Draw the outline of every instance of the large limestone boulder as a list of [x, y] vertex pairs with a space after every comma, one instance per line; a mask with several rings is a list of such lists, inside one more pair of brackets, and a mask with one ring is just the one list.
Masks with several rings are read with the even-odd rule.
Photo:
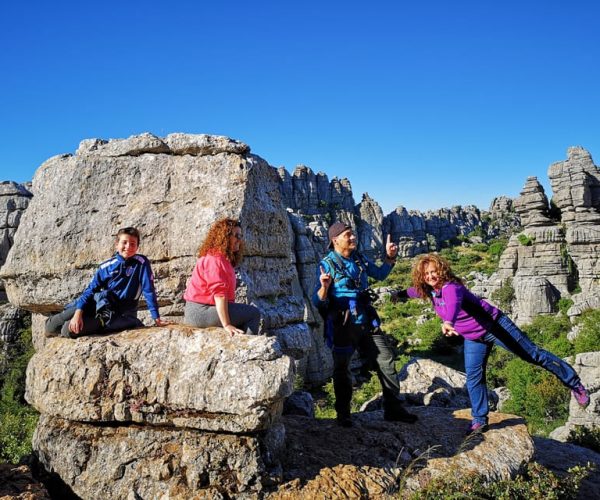
[[83, 337], [75, 340], [56, 338], [47, 343], [44, 349], [35, 354], [28, 365], [26, 399], [41, 413], [76, 421], [99, 422], [134, 422], [228, 432], [250, 432], [268, 427], [281, 411], [284, 399], [293, 392], [294, 369], [290, 358], [282, 354], [274, 337], [231, 335], [220, 329], [202, 330], [173, 325], [168, 327], [134, 330], [114, 335]]
[[577, 498], [582, 499], [590, 499], [597, 498], [600, 491], [600, 470], [597, 466], [600, 462], [600, 454], [590, 449], [584, 448], [573, 444], [560, 442], [554, 439], [549, 439], [541, 437], [533, 437], [535, 445], [535, 454], [533, 458], [534, 461], [548, 468], [557, 474], [563, 476], [567, 475], [569, 469], [578, 466], [589, 464], [596, 465], [594, 470], [582, 480], [578, 491]]
[[266, 451], [261, 450], [267, 440], [258, 436], [241, 437], [226, 434], [204, 433], [191, 429], [172, 429], [157, 427], [122, 426], [118, 427], [91, 425], [43, 415], [33, 438], [33, 446], [46, 470], [58, 474], [63, 481], [79, 498], [115, 500], [128, 499], [152, 499], [167, 498], [175, 500], [185, 500], [193, 498], [255, 498], [269, 478], [269, 465]]
[[[12, 304], [33, 312], [46, 314], [57, 311], [80, 294], [91, 278], [98, 263], [111, 256], [115, 231], [122, 226], [137, 226], [142, 234], [140, 252], [148, 256], [153, 266], [162, 316], [180, 317], [183, 310], [182, 295], [195, 262], [195, 254], [209, 227], [218, 218], [226, 216], [241, 219], [245, 240], [247, 257], [240, 267], [237, 300], [255, 304], [263, 314], [265, 329], [276, 336], [290, 331], [289, 325], [303, 324], [305, 303], [293, 285], [297, 277], [290, 250], [291, 233], [286, 213], [282, 205], [277, 172], [262, 159], [249, 153], [249, 146], [227, 138], [202, 135], [172, 134], [164, 138], [144, 134], [127, 139], [106, 141], [98, 139], [83, 141], [75, 155], [59, 155], [48, 160], [38, 169], [33, 180], [33, 190], [36, 194], [22, 218], [14, 246], [1, 273]], [[304, 335], [304, 341], [293, 340], [294, 345], [310, 349], [310, 334], [307, 327], [292, 329], [295, 336]], [[64, 186], [69, 186], [69, 196], [64, 196]]]
[[[286, 416], [283, 420], [286, 427], [286, 443], [281, 459], [284, 472], [284, 484], [266, 498], [288, 499], [305, 498], [399, 498], [400, 493], [408, 494], [422, 488], [433, 478], [449, 474], [479, 474], [488, 482], [513, 477], [533, 457], [534, 447], [523, 420], [514, 416], [494, 413], [490, 414], [490, 428], [482, 440], [465, 441], [464, 433], [469, 421], [469, 410], [455, 411], [443, 408], [410, 408], [420, 417], [416, 424], [391, 423], [383, 420], [382, 411], [353, 414], [354, 427], [350, 429], [339, 428], [332, 420], [312, 420], [306, 417]], [[407, 469], [413, 460], [417, 465], [413, 468], [419, 472], [412, 474]], [[400, 482], [405, 488], [399, 492]]]
[[553, 201], [561, 212], [561, 220], [566, 223], [577, 222], [587, 224], [600, 224], [600, 171], [594, 163], [590, 153], [580, 146], [568, 148], [566, 161], [553, 163], [548, 170], [548, 175], [554, 193]]
[[[413, 358], [404, 365], [398, 375], [401, 391], [407, 402], [413, 405], [438, 406], [442, 407], [461, 408], [471, 407], [466, 385], [466, 377], [464, 373], [428, 359]], [[488, 391], [489, 400], [494, 406], [498, 398], [492, 391]]]

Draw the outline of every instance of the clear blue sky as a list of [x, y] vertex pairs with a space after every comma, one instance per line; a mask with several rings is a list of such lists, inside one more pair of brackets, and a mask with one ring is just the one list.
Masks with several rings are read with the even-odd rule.
[[389, 212], [399, 204], [416, 210], [471, 203], [486, 209], [494, 195], [517, 196], [528, 175], [537, 175], [547, 188], [548, 164], [565, 159], [568, 145], [582, 145], [600, 160], [600, 4], [596, 1], [487, 1], [304, 1], [154, 2], [150, 1], [4, 2], [0, 16], [0, 180], [28, 181], [41, 163], [52, 155], [75, 151], [80, 140], [93, 137], [120, 138], [147, 131], [161, 136], [173, 132], [206, 133], [230, 136], [248, 143], [254, 152], [276, 166], [284, 165], [290, 172], [300, 162], [329, 175], [350, 178], [357, 203], [366, 190]]

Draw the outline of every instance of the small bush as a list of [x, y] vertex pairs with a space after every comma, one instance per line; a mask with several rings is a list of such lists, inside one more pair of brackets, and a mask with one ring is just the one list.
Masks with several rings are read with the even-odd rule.
[[489, 243], [488, 253], [494, 260], [498, 260], [505, 249], [507, 245], [507, 240], [504, 238], [500, 239], [497, 239]]
[[440, 500], [452, 499], [509, 500], [527, 500], [544, 498], [544, 500], [567, 500], [576, 498], [581, 482], [595, 467], [592, 465], [572, 467], [564, 477], [559, 476], [537, 463], [533, 462], [527, 465], [525, 472], [512, 480], [497, 480], [486, 484], [482, 477], [474, 475], [456, 474], [448, 474], [435, 479], [428, 484], [426, 488], [415, 493], [411, 498], [415, 499]]
[[573, 300], [566, 298], [560, 298], [558, 302], [558, 308], [561, 313], [566, 315], [568, 310], [574, 304]]
[[575, 353], [600, 351], [600, 310], [590, 310], [583, 313], [579, 321], [581, 327], [578, 335], [574, 341], [574, 349]]
[[24, 456], [31, 452], [31, 438], [37, 422], [38, 414], [24, 401], [25, 385], [25, 373], [28, 362], [33, 353], [33, 347], [31, 341], [31, 329], [21, 331], [19, 338], [13, 347], [10, 359], [12, 359], [8, 367], [0, 392], [0, 461], [16, 463]]
[[515, 291], [512, 283], [512, 279], [509, 278], [504, 282], [500, 288], [491, 293], [491, 300], [501, 309], [505, 312], [508, 313], [512, 312], [512, 303], [515, 297]]
[[580, 446], [585, 447], [594, 451], [600, 453], [600, 426], [594, 426], [590, 428], [583, 426], [576, 426], [571, 431], [567, 440]]
[[531, 246], [533, 243], [534, 241], [535, 240], [524, 233], [520, 233], [517, 238], [520, 244], [524, 246]]
[[479, 252], [488, 252], [488, 250], [489, 248], [487, 244], [483, 243], [478, 243], [471, 246], [472, 250]]

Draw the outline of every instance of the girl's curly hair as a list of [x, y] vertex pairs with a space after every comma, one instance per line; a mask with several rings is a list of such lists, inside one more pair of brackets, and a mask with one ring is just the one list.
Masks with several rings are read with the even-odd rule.
[[226, 257], [235, 268], [241, 261], [243, 256], [244, 244], [242, 240], [240, 243], [239, 251], [233, 253], [230, 249], [229, 241], [234, 229], [242, 226], [238, 220], [227, 218], [223, 218], [218, 220], [211, 226], [205, 239], [198, 249], [198, 258], [208, 254], [217, 252], [226, 256]]
[[462, 280], [453, 273], [447, 260], [436, 254], [425, 254], [419, 256], [413, 266], [412, 271], [412, 282], [414, 287], [421, 298], [430, 299], [431, 295], [432, 287], [425, 282], [425, 268], [429, 263], [433, 263], [436, 267], [439, 276], [442, 283], [442, 285], [451, 282], [463, 283]]

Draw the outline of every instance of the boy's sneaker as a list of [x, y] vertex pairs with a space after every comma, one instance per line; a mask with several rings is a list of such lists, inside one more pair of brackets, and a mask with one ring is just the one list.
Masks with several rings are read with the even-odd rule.
[[466, 433], [467, 436], [473, 434], [479, 434], [484, 432], [488, 429], [488, 425], [484, 423], [473, 421], [470, 425]]
[[588, 406], [590, 402], [590, 398], [589, 391], [584, 387], [582, 383], [580, 383], [572, 390], [572, 394], [575, 399], [580, 406], [584, 408]]

